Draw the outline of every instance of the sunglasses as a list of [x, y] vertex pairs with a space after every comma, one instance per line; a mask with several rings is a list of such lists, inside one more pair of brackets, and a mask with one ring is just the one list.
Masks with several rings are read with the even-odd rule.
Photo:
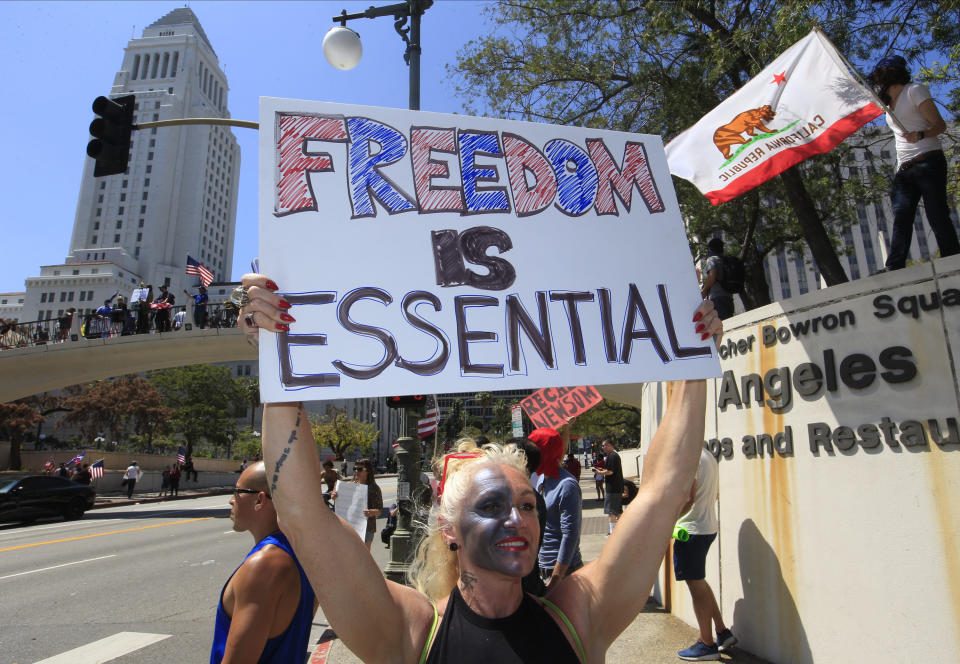
[[[238, 497], [241, 493], [252, 494], [258, 494], [262, 491], [253, 489], [243, 488], [238, 487], [233, 490], [234, 497]], [[265, 492], [262, 493], [268, 498], [273, 498]]]

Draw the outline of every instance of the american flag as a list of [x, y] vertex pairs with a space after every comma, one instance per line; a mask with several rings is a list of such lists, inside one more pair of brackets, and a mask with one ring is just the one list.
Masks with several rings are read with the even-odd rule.
[[91, 474], [91, 479], [97, 479], [103, 477], [104, 473], [104, 461], [105, 460], [101, 459], [91, 465], [89, 469]]
[[85, 450], [82, 450], [80, 454], [74, 457], [74, 458], [67, 462], [67, 465], [77, 464], [81, 462], [85, 456]]
[[181, 465], [185, 464], [186, 460], [186, 451], [183, 446], [179, 446], [177, 452], [177, 463], [181, 464]]
[[432, 397], [430, 403], [427, 408], [425, 413], [425, 417], [418, 420], [418, 432], [419, 438], [424, 438], [432, 434], [436, 431], [439, 419], [439, 414], [435, 397]]
[[185, 272], [188, 275], [195, 275], [199, 276], [204, 287], [208, 287], [214, 280], [214, 274], [211, 270], [188, 255], [187, 258]]

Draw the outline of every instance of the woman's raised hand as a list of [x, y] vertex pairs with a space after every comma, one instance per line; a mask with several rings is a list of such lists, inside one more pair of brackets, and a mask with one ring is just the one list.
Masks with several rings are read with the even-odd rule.
[[289, 324], [296, 321], [288, 312], [292, 305], [274, 292], [280, 288], [274, 281], [261, 274], [249, 273], [242, 276], [241, 285], [230, 298], [236, 303], [241, 305], [239, 317], [240, 326], [247, 338], [255, 343], [261, 328], [272, 331], [289, 331]]

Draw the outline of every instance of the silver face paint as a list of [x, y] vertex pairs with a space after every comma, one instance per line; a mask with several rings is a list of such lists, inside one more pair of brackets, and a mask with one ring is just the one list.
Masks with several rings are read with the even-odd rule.
[[536, 547], [539, 535], [535, 494], [528, 480], [521, 473], [509, 470], [505, 467], [486, 467], [474, 474], [470, 492], [459, 518], [458, 526], [463, 538], [465, 552], [470, 561], [479, 567], [510, 576], [523, 577], [532, 570], [537, 552]]

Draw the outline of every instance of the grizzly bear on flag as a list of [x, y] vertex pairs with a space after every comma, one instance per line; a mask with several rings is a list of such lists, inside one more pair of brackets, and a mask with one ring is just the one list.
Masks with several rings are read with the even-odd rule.
[[748, 136], [753, 137], [757, 128], [766, 134], [775, 132], [763, 124], [772, 120], [776, 114], [769, 104], [740, 113], [729, 123], [720, 127], [715, 131], [713, 139], [716, 146], [721, 152], [725, 159], [729, 159], [732, 145], [743, 144], [749, 141], [741, 135], [745, 132]]

